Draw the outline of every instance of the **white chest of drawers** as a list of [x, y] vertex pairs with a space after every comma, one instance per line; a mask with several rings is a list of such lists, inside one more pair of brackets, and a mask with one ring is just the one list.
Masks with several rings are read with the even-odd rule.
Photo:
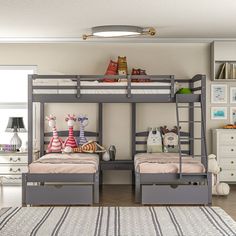
[[236, 183], [236, 130], [232, 129], [214, 129], [212, 132], [212, 142], [213, 152], [217, 157], [217, 163], [218, 161], [220, 168], [221, 166], [221, 171], [218, 177], [218, 181], [221, 182], [227, 182]]
[[[2, 153], [1, 151], [0, 156], [0, 176], [1, 184], [8, 185], [12, 184], [16, 185], [17, 184], [21, 184], [21, 174], [27, 172], [28, 170], [28, 153], [24, 152]], [[34, 152], [35, 159], [38, 154], [38, 152]]]

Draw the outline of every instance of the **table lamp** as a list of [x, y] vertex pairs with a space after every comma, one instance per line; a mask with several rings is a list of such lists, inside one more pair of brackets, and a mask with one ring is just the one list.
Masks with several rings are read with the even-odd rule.
[[10, 141], [10, 144], [15, 146], [17, 150], [19, 150], [22, 144], [22, 142], [19, 136], [18, 137], [18, 132], [26, 132], [26, 129], [24, 125], [23, 118], [24, 117], [9, 117], [8, 124], [6, 130], [6, 132], [14, 132], [14, 134]]

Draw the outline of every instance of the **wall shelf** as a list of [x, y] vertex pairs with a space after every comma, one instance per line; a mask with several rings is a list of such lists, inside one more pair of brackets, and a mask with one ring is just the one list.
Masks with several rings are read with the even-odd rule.
[[[226, 82], [236, 82], [236, 41], [229, 41], [231, 42], [223, 41], [214, 41], [211, 46], [211, 78], [213, 81]], [[227, 76], [227, 78], [223, 77]], [[225, 71], [226, 69], [227, 73]]]

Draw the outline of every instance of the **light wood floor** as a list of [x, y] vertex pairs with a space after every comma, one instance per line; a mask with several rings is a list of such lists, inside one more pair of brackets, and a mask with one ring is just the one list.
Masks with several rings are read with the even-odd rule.
[[[141, 206], [134, 203], [134, 193], [133, 189], [131, 185], [104, 185], [101, 190], [100, 201], [100, 205], [107, 206]], [[21, 186], [4, 186], [0, 188], [0, 207], [17, 206], [21, 205]], [[236, 185], [231, 185], [231, 192], [229, 196], [225, 197], [213, 197], [213, 206], [218, 206], [225, 210], [235, 221], [236, 219]]]

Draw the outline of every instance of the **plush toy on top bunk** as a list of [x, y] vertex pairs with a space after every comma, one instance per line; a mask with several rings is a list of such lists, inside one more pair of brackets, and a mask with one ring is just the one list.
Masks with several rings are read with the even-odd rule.
[[221, 183], [217, 182], [217, 176], [220, 172], [221, 171], [216, 159], [216, 156], [214, 154], [210, 154], [208, 157], [208, 171], [212, 173], [212, 194], [215, 195], [223, 195], [225, 196], [229, 194], [230, 190], [230, 188], [228, 184], [226, 183]]
[[[109, 64], [106, 71], [105, 75], [117, 75], [118, 65], [118, 63], [112, 60], [110, 60]], [[118, 80], [114, 78], [105, 78], [101, 81], [104, 82], [117, 82]]]
[[51, 153], [52, 152], [57, 153], [62, 151], [63, 143], [63, 141], [58, 135], [56, 127], [56, 117], [52, 115], [51, 114], [48, 118], [46, 115], [46, 120], [48, 121], [49, 127], [51, 127], [53, 131], [53, 137], [51, 137], [49, 144], [47, 148], [47, 153]]
[[77, 144], [77, 142], [74, 136], [73, 127], [76, 120], [76, 119], [75, 115], [69, 115], [69, 113], [65, 119], [66, 123], [67, 122], [69, 129], [69, 135], [65, 141], [64, 144], [64, 152], [71, 152], [74, 147], [75, 149], [78, 145]]
[[177, 153], [179, 151], [178, 144], [178, 130], [177, 126], [174, 126], [174, 129], [171, 130], [167, 129], [167, 126], [163, 126], [165, 127], [161, 127], [161, 131], [163, 136], [163, 140], [164, 152], [173, 153]]

